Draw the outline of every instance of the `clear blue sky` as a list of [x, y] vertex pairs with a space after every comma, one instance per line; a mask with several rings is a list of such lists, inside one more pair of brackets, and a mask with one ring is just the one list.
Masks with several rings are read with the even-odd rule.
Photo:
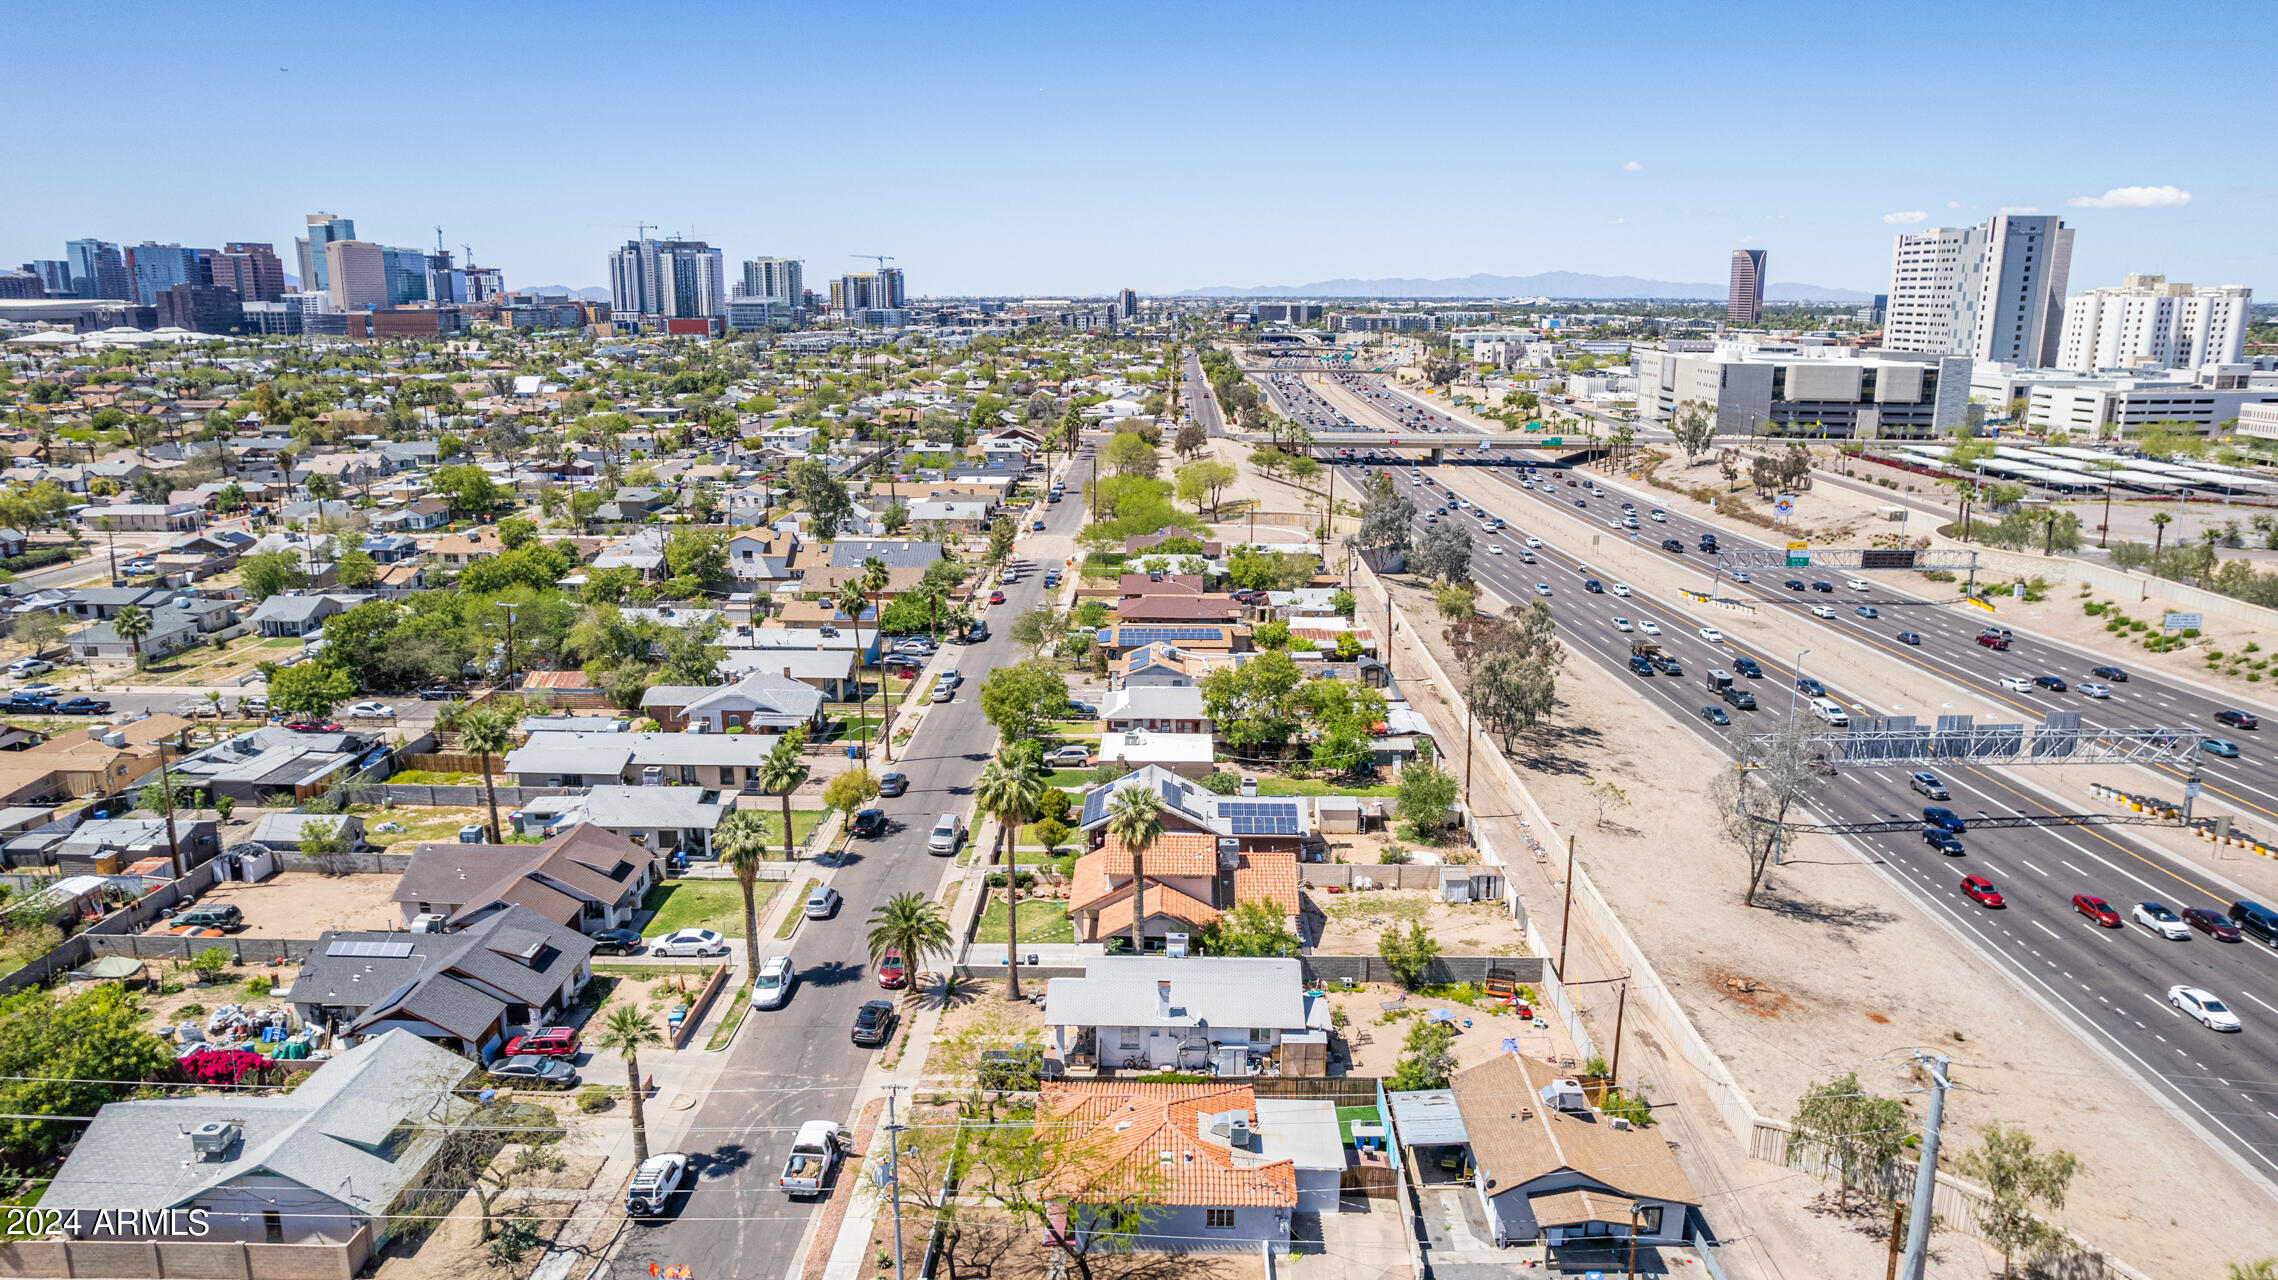
[[[1894, 214], [1957, 224], [2015, 205], [2063, 214], [2078, 231], [2070, 283], [2078, 291], [2138, 270], [2203, 283], [2278, 284], [2270, 235], [2278, 180], [2248, 104], [2266, 90], [2255, 54], [2278, 46], [2278, 7], [2260, 3], [1914, 5], [1742, 4], [607, 4], [548, 5], [14, 5], [6, 182], [0, 184], [0, 262], [61, 256], [63, 240], [274, 241], [290, 272], [301, 215], [322, 209], [353, 217], [363, 238], [396, 244], [469, 243], [513, 285], [605, 283], [604, 253], [643, 220], [720, 244], [729, 256], [799, 255], [812, 282], [866, 266], [860, 251], [895, 254], [913, 293], [1058, 293], [1563, 270], [1721, 283], [1732, 247], [1767, 248], [1773, 280], [1884, 289]], [[2068, 202], [2129, 188], [2157, 207], [2074, 207]]]

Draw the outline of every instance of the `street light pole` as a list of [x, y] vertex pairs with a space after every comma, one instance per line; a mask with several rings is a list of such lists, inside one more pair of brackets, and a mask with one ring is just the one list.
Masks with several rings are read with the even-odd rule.
[[1792, 721], [1795, 713], [1795, 701], [1802, 677], [1802, 660], [1812, 651], [1805, 649], [1798, 652], [1793, 665], [1788, 715]]

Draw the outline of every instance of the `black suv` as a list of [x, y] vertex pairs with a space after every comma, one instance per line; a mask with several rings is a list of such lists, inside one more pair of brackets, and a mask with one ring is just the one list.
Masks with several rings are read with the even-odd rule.
[[880, 808], [863, 809], [855, 814], [851, 824], [851, 833], [857, 837], [876, 837], [884, 834], [887, 827], [886, 815]]
[[852, 1030], [852, 1041], [856, 1046], [873, 1047], [883, 1045], [890, 1039], [897, 1017], [894, 1005], [889, 1001], [873, 1000], [858, 1007]]

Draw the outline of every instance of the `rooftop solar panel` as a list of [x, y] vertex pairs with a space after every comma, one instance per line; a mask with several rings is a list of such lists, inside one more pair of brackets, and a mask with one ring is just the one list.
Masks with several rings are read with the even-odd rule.
[[329, 943], [326, 955], [333, 957], [385, 958], [406, 958], [413, 954], [415, 944], [408, 942], [365, 940], [346, 940]]

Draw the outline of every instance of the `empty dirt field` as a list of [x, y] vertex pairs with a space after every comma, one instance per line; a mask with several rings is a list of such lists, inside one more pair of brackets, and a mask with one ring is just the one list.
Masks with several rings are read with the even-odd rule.
[[[282, 872], [261, 883], [225, 882], [210, 888], [195, 905], [236, 905], [246, 915], [241, 937], [314, 939], [327, 930], [380, 930], [403, 927], [404, 919], [391, 899], [399, 878], [396, 874], [364, 874], [330, 877], [311, 872]], [[144, 932], [148, 935], [165, 936], [172, 921], [160, 919]]]

